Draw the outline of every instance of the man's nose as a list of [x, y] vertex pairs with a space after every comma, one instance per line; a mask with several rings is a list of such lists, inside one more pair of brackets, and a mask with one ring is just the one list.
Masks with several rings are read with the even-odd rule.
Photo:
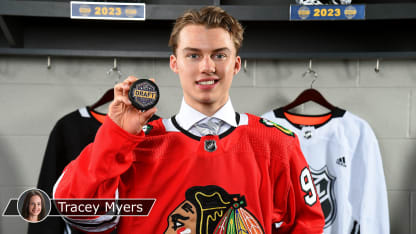
[[202, 60], [200, 64], [200, 68], [201, 72], [208, 73], [214, 73], [215, 71], [215, 64], [211, 57], [209, 56], [205, 56]]

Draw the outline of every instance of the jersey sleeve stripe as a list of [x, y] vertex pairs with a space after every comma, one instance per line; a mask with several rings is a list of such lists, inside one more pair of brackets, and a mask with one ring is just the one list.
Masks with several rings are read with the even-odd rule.
[[[94, 219], [73, 219], [68, 217], [62, 216], [61, 216], [64, 220], [67, 223], [84, 231], [90, 231], [95, 232], [104, 231], [110, 229], [115, 226], [119, 222], [119, 218], [118, 214], [112, 211], [110, 211], [106, 214], [98, 217]], [[55, 198], [55, 193], [58, 186], [65, 173], [65, 171], [64, 171], [55, 184], [53, 190], [53, 198]], [[117, 199], [119, 198], [119, 193], [117, 188], [114, 196], [116, 200]]]
[[114, 227], [118, 224], [120, 217], [121, 216], [110, 216], [111, 218], [110, 220], [103, 222], [99, 224], [83, 224], [76, 222], [74, 222], [67, 219], [69, 218], [63, 217], [64, 221], [75, 227], [84, 231], [91, 232], [100, 232], [108, 230]]

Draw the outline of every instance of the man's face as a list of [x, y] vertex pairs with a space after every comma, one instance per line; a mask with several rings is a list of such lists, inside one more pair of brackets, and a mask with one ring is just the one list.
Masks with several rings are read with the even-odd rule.
[[179, 75], [180, 80], [185, 100], [189, 105], [197, 109], [204, 108], [210, 106], [218, 109], [228, 101], [229, 91], [233, 77], [240, 70], [241, 64], [240, 56], [236, 56], [236, 50], [230, 34], [222, 28], [214, 28], [208, 29], [201, 25], [193, 25], [191, 24], [184, 27], [180, 32], [178, 39], [178, 45], [176, 51], [176, 56], [171, 54], [170, 61], [170, 65], [172, 70]]
[[182, 203], [169, 215], [168, 220], [168, 226], [164, 233], [165, 234], [187, 234], [196, 233], [196, 229], [197, 215], [195, 207], [192, 203], [186, 200]]

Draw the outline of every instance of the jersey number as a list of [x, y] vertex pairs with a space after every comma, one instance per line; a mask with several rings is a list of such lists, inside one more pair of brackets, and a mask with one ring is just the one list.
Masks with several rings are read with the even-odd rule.
[[316, 192], [311, 175], [309, 169], [305, 167], [302, 171], [301, 173], [300, 180], [302, 190], [307, 194], [304, 197], [305, 203], [311, 206], [315, 204], [317, 200], [317, 196]]

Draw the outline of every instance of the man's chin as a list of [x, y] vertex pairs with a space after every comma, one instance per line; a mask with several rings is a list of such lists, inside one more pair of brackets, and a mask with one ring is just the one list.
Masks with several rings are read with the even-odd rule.
[[215, 103], [215, 101], [209, 98], [204, 99], [200, 100], [200, 103], [208, 105], [211, 105]]
[[198, 103], [209, 105], [213, 104], [215, 103], [215, 99], [211, 98], [213, 97], [209, 95], [202, 95], [200, 96], [195, 99], [194, 100]]

